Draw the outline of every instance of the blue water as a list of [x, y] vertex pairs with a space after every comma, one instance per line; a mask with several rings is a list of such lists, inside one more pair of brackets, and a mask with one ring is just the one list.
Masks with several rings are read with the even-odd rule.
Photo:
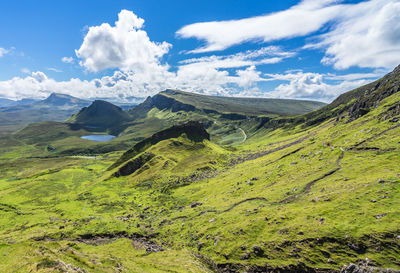
[[83, 136], [80, 138], [94, 141], [107, 141], [111, 140], [116, 137], [115, 136], [109, 135], [86, 135], [88, 136]]

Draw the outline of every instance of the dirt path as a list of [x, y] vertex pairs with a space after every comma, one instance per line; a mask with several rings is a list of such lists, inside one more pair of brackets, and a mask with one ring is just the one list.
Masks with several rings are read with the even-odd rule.
[[341, 169], [342, 168], [340, 163], [344, 155], [344, 154], [343, 150], [336, 161], [336, 163], [337, 167], [333, 170], [332, 170], [313, 180], [306, 184], [305, 186], [298, 194], [290, 196], [278, 202], [279, 204], [288, 203], [293, 201], [301, 196], [310, 192], [312, 186], [317, 182], [335, 173]]
[[252, 197], [254, 198], [249, 198], [235, 203], [229, 207], [229, 208], [219, 212], [217, 213], [224, 213], [230, 211], [234, 208], [246, 202], [248, 202], [256, 200], [260, 201], [269, 202], [263, 197]]
[[389, 131], [393, 130], [399, 127], [400, 127], [400, 124], [398, 124], [385, 130], [366, 139], [354, 145], [353, 148], [356, 148], [360, 145], [371, 140], [384, 134]]

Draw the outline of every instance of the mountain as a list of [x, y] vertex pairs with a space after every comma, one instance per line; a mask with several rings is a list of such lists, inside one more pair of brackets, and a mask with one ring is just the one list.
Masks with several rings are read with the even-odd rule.
[[133, 117], [133, 122], [129, 124], [121, 134], [126, 135], [132, 134], [139, 138], [145, 138], [156, 132], [167, 128], [176, 124], [183, 124], [190, 120], [194, 121], [198, 121], [204, 124], [214, 140], [220, 144], [240, 144], [243, 139], [244, 131], [254, 131], [250, 128], [259, 123], [258, 120], [263, 117], [274, 118], [274, 117], [291, 116], [306, 113], [320, 108], [325, 105], [324, 103], [312, 101], [254, 98], [245, 98], [210, 96], [203, 95], [175, 90], [166, 90], [146, 99], [147, 100], [127, 112]]
[[209, 96], [169, 89], [152, 97], [148, 97], [144, 103], [139, 107], [134, 108], [129, 111], [133, 115], [138, 115], [142, 112], [155, 107], [160, 110], [169, 109], [174, 113], [181, 110], [190, 111], [202, 111], [206, 113], [216, 113], [228, 115], [233, 113], [249, 116], [274, 115], [288, 115], [303, 114], [317, 109], [325, 105], [325, 103], [314, 101], [279, 99], [255, 98], [225, 97], [217, 96]]
[[4, 107], [11, 106], [16, 104], [16, 101], [3, 98], [0, 98], [0, 107]]
[[[111, 272], [116, 270], [130, 272], [236, 272], [341, 273], [400, 272], [400, 172], [400, 66], [386, 76], [374, 82], [343, 94], [330, 104], [305, 114], [283, 114], [244, 110], [229, 110], [224, 106], [180, 99], [181, 93], [153, 96], [127, 113], [110, 104], [97, 101], [73, 117], [82, 119], [82, 123], [45, 122], [32, 124], [16, 133], [0, 137], [0, 254], [0, 272], [22, 271], [57, 272]], [[116, 123], [124, 125], [117, 138], [104, 143], [84, 140], [79, 137], [90, 132], [85, 123], [103, 124], [98, 115], [107, 120], [108, 113]]]
[[59, 107], [64, 106], [71, 107], [69, 106], [78, 107], [83, 105], [87, 105], [91, 102], [90, 101], [81, 99], [65, 94], [56, 93], [52, 93], [50, 96], [43, 100], [35, 103], [35, 105], [52, 106], [57, 106]]
[[109, 128], [114, 127], [132, 119], [129, 114], [124, 111], [119, 107], [108, 102], [100, 100], [95, 100], [90, 106], [82, 108], [79, 112], [71, 117], [67, 122], [69, 122], [84, 125], [88, 127], [101, 128]]
[[0, 129], [4, 131], [14, 131], [22, 128], [28, 124], [33, 122], [52, 121], [64, 121], [82, 108], [90, 104], [89, 101], [80, 99], [64, 94], [52, 93], [48, 98], [39, 101], [25, 100], [21, 100], [12, 106], [0, 108]]
[[14, 106], [19, 105], [26, 105], [31, 104], [38, 101], [39, 100], [31, 99], [25, 99], [17, 100], [17, 101], [4, 98], [0, 98], [0, 110], [1, 112], [1, 108], [6, 107]]

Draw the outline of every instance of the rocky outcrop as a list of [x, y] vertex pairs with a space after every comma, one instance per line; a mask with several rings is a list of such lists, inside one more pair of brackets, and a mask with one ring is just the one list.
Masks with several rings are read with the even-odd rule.
[[126, 163], [121, 167], [120, 167], [118, 171], [114, 173], [115, 178], [116, 177], [125, 176], [129, 175], [133, 173], [139, 169], [145, 164], [152, 159], [155, 155], [151, 153], [145, 153], [131, 160]]
[[341, 269], [340, 273], [400, 273], [400, 271], [398, 270], [390, 269], [386, 269], [377, 267], [370, 263], [371, 262], [367, 259], [361, 261], [356, 264], [350, 264], [345, 266]]
[[349, 110], [350, 121], [358, 118], [368, 113], [372, 109], [377, 107], [382, 100], [400, 91], [400, 65], [390, 73], [375, 83], [372, 87], [365, 90], [363, 94], [356, 100]]
[[189, 111], [187, 112], [198, 110], [192, 105], [186, 104], [167, 96], [162, 93], [159, 93], [152, 97], [147, 97], [145, 101], [134, 108], [127, 111], [132, 117], [137, 118], [145, 117], [148, 111], [149, 111], [153, 108], [156, 108], [160, 110], [164, 110], [169, 109], [173, 112], [184, 111]]

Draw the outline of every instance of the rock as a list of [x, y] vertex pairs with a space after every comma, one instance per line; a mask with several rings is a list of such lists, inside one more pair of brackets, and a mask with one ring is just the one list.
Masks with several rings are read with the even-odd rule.
[[254, 177], [249, 180], [251, 181], [257, 181], [259, 179], [256, 177]]
[[214, 239], [214, 246], [216, 246], [218, 242], [219, 237], [217, 235]]
[[251, 186], [254, 185], [252, 182], [248, 181], [246, 183]]
[[261, 247], [256, 245], [256, 246], [253, 247], [253, 251], [255, 255], [261, 257], [259, 256], [263, 256], [264, 252]]
[[210, 222], [208, 223], [212, 223], [216, 221], [216, 219], [214, 218], [208, 221]]
[[250, 253], [246, 252], [246, 253], [242, 255], [240, 259], [242, 260], [246, 260], [250, 258]]
[[204, 245], [204, 243], [203, 242], [199, 242], [197, 246], [197, 249], [199, 252]]
[[377, 219], [379, 219], [386, 216], [387, 214], [388, 213], [383, 213], [381, 214], [373, 216]]
[[241, 246], [241, 248], [240, 246], [241, 250], [246, 250], [248, 248], [245, 246]]
[[385, 272], [386, 273], [399, 273], [400, 271], [391, 269], [387, 269], [375, 267], [369, 264], [369, 262], [368, 258], [365, 260], [361, 261], [356, 264], [352, 264], [352, 263], [347, 266], [343, 266], [340, 272], [341, 273], [373, 273], [371, 272], [381, 273]]
[[298, 231], [298, 235], [304, 235], [304, 232], [300, 231], [299, 233]]
[[199, 202], [195, 202], [191, 204], [190, 207], [193, 208], [198, 207], [196, 206], [200, 206], [203, 204]]

